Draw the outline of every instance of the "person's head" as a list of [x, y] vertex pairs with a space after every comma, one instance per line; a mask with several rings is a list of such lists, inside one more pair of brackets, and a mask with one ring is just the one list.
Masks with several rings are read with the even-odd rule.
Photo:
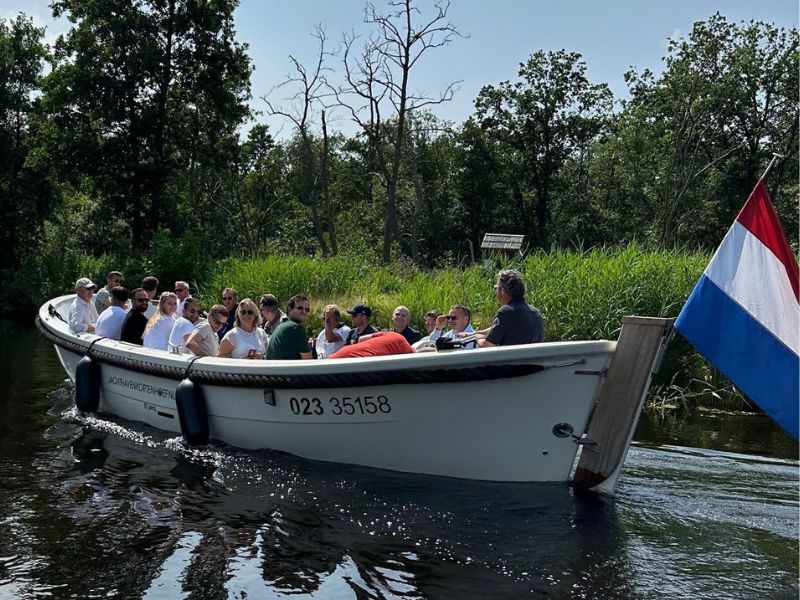
[[258, 308], [253, 300], [249, 298], [244, 298], [238, 305], [236, 309], [235, 327], [243, 329], [247, 331], [251, 331], [257, 327], [261, 321]]
[[368, 305], [364, 304], [358, 304], [346, 312], [351, 315], [353, 327], [362, 330], [368, 326], [372, 311]]
[[405, 330], [409, 326], [410, 320], [410, 310], [405, 306], [402, 305], [395, 308], [392, 317], [392, 322], [394, 326], [394, 330], [399, 333]]
[[118, 271], [112, 271], [107, 274], [106, 279], [106, 285], [109, 290], [114, 287], [122, 285], [124, 279], [122, 273]]
[[447, 317], [450, 328], [457, 333], [460, 333], [464, 331], [470, 323], [471, 317], [471, 312], [465, 305], [459, 304], [451, 306]]
[[263, 294], [260, 299], [259, 304], [262, 316], [267, 321], [273, 321], [279, 316], [280, 312], [279, 303], [276, 297], [271, 294]]
[[157, 315], [174, 315], [177, 310], [178, 300], [176, 295], [171, 292], [163, 292], [159, 299], [157, 311]]
[[75, 290], [78, 297], [85, 301], [89, 301], [92, 297], [95, 289], [95, 284], [88, 278], [83, 278], [77, 279], [75, 286]]
[[525, 293], [525, 286], [522, 274], [515, 270], [508, 269], [499, 271], [496, 278], [495, 293], [498, 300], [501, 304], [507, 304], [513, 300], [524, 299]]
[[152, 276], [146, 276], [142, 281], [141, 287], [147, 294], [149, 299], [153, 299], [155, 297], [157, 289], [159, 283], [157, 278]]
[[180, 301], [185, 300], [190, 294], [190, 287], [188, 283], [184, 281], [176, 281], [174, 286], [174, 290], [176, 295]]
[[305, 323], [308, 317], [308, 313], [310, 312], [310, 303], [308, 299], [305, 295], [295, 295], [287, 302], [287, 315], [292, 320], [299, 323]]
[[121, 286], [115, 286], [110, 289], [110, 301], [112, 306], [123, 307], [125, 306], [129, 298], [129, 292], [125, 287]]
[[341, 312], [338, 306], [334, 304], [324, 306], [324, 308], [321, 317], [324, 326], [328, 324], [332, 325], [334, 327], [339, 327], [341, 324]]
[[235, 311], [237, 307], [237, 300], [238, 298], [236, 290], [232, 288], [224, 288], [222, 294], [222, 304], [228, 309], [229, 314]]
[[208, 322], [213, 332], [216, 333], [227, 324], [228, 315], [228, 311], [226, 307], [220, 304], [216, 304], [211, 307], [208, 312]]
[[182, 316], [191, 322], [196, 323], [200, 316], [201, 309], [199, 300], [195, 298], [190, 297], [185, 300], [182, 312]]
[[132, 308], [133, 311], [143, 313], [147, 311], [149, 304], [149, 297], [143, 288], [136, 288], [131, 292]]
[[427, 312], [425, 316], [425, 329], [429, 335], [434, 329], [436, 325], [436, 321], [440, 314], [439, 309], [434, 309]]

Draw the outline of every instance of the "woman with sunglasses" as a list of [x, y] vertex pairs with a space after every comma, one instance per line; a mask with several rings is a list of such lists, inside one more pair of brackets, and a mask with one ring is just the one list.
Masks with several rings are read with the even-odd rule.
[[171, 292], [163, 292], [159, 300], [157, 309], [155, 313], [149, 320], [145, 328], [143, 339], [143, 347], [161, 350], [168, 351], [168, 341], [174, 325], [178, 302], [177, 296]]
[[262, 359], [266, 353], [269, 339], [266, 333], [259, 327], [261, 319], [258, 308], [251, 299], [245, 298], [238, 304], [233, 328], [225, 334], [219, 346], [217, 356], [221, 357], [238, 358]]
[[220, 304], [216, 304], [210, 308], [207, 319], [200, 319], [195, 326], [193, 331], [186, 340], [186, 348], [193, 354], [198, 357], [209, 356], [217, 356], [219, 349], [219, 340], [217, 334], [222, 328], [226, 326], [228, 317], [228, 311], [226, 307]]

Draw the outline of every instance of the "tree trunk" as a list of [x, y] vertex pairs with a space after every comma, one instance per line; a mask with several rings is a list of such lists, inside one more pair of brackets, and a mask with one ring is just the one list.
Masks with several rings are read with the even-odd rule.
[[321, 181], [323, 204], [327, 226], [328, 237], [331, 248], [331, 252], [334, 256], [338, 254], [338, 247], [335, 226], [335, 216], [331, 205], [329, 193], [329, 141], [327, 129], [325, 111], [322, 111], [321, 116], [323, 140], [323, 149], [321, 169]]

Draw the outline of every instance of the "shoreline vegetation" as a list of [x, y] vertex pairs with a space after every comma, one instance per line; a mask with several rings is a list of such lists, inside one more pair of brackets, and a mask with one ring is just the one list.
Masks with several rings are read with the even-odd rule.
[[[273, 255], [249, 258], [230, 258], [211, 264], [196, 263], [201, 276], [183, 260], [161, 270], [144, 271], [129, 259], [117, 262], [111, 256], [75, 260], [76, 273], [61, 272], [61, 284], [47, 278], [39, 281], [40, 302], [67, 292], [75, 276], [87, 276], [102, 286], [105, 273], [116, 268], [124, 271], [128, 287], [135, 287], [144, 275], [155, 274], [160, 280], [159, 291], [170, 290], [174, 279], [189, 280], [194, 294], [206, 309], [220, 301], [222, 288], [235, 287], [240, 300], [249, 297], [256, 302], [262, 293], [273, 293], [283, 305], [293, 294], [302, 293], [310, 297], [312, 312], [307, 328], [314, 335], [322, 328], [318, 317], [326, 304], [336, 303], [343, 311], [362, 301], [373, 307], [372, 322], [378, 327], [388, 327], [393, 309], [401, 303], [410, 309], [413, 328], [422, 329], [424, 313], [435, 308], [446, 312], [452, 304], [465, 303], [473, 312], [473, 326], [481, 328], [489, 326], [498, 307], [491, 289], [498, 268], [516, 268], [525, 276], [527, 301], [538, 308], [545, 318], [546, 340], [617, 339], [623, 315], [676, 317], [710, 258], [709, 252], [684, 250], [650, 251], [631, 243], [626, 247], [538, 251], [517, 260], [497, 260], [461, 267], [425, 269], [403, 260], [385, 266], [367, 261], [361, 256], [339, 256], [328, 258]], [[664, 408], [700, 405], [729, 410], [752, 410], [748, 402], [677, 334], [651, 389], [648, 405]]]

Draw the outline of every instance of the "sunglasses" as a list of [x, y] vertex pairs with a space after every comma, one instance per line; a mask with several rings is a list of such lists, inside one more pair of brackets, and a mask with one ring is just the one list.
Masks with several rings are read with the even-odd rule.
[[222, 300], [223, 299], [225, 301], [231, 300], [235, 300], [235, 297], [227, 296], [223, 296]]
[[255, 312], [249, 309], [244, 309], [246, 310], [240, 310], [239, 313], [241, 315], [254, 315], [255, 313]]
[[213, 321], [217, 326], [221, 327], [227, 324], [227, 321], [223, 320], [220, 320], [216, 318], [214, 318]]
[[304, 311], [305, 313], [309, 313], [310, 312], [310, 308], [308, 307], [303, 307], [297, 306], [299, 307], [295, 307], [295, 310]]
[[449, 315], [445, 318], [447, 318], [447, 320], [456, 320], [458, 317], [454, 315]]

